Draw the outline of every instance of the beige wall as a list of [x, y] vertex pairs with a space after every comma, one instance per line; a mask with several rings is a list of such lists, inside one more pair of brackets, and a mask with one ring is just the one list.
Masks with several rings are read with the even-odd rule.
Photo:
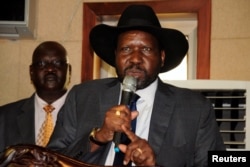
[[[31, 56], [34, 49], [39, 43], [48, 40], [55, 40], [60, 42], [65, 46], [68, 51], [70, 62], [73, 65], [72, 80], [70, 87], [75, 84], [80, 83], [81, 71], [81, 58], [82, 52], [81, 48], [82, 34], [82, 2], [98, 2], [98, 0], [36, 0], [36, 31], [35, 29], [36, 38], [31, 40], [17, 40], [15, 41], [0, 39], [0, 105], [30, 96], [34, 90], [29, 78], [29, 65], [31, 61]], [[250, 26], [250, 0], [212, 0], [212, 23], [211, 46], [211, 79], [249, 80], [250, 80], [250, 55]], [[108, 0], [99, 0], [101, 2]]]
[[211, 44], [211, 79], [242, 80], [250, 80], [250, 0], [212, 0], [212, 21]]

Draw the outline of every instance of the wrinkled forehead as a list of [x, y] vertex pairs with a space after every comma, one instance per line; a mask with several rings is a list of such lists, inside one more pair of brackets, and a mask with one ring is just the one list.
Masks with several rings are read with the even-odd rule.
[[145, 30], [141, 30], [140, 28], [135, 28], [137, 29], [127, 29], [124, 31], [120, 31], [118, 34], [116, 40], [115, 38], [116, 45], [115, 45], [117, 48], [117, 44], [121, 38], [122, 39], [125, 36], [131, 36], [133, 39], [133, 36], [140, 34], [143, 35], [143, 38], [140, 39], [149, 40], [147, 41], [154, 43], [161, 51], [162, 47], [161, 41], [158, 36], [159, 35], [154, 34], [154, 32]]

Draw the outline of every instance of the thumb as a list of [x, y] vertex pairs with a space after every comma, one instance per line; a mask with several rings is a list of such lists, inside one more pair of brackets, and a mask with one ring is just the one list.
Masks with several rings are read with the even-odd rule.
[[139, 112], [138, 111], [134, 111], [132, 112], [131, 113], [131, 120], [135, 119], [139, 114]]
[[127, 145], [123, 144], [119, 144], [119, 148], [121, 152], [125, 153], [127, 149]]

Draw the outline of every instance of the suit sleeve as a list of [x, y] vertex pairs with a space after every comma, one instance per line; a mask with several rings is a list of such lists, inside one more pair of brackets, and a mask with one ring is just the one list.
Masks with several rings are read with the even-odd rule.
[[204, 111], [201, 112], [201, 115], [199, 124], [199, 128], [197, 133], [195, 157], [195, 166], [207, 166], [208, 149], [209, 150], [225, 150], [225, 146], [224, 146], [222, 138], [215, 118], [215, 114], [213, 108], [210, 103], [211, 102], [207, 102], [204, 107]]
[[5, 142], [4, 144], [5, 140], [3, 139], [4, 135], [4, 128], [5, 130], [4, 122], [5, 124], [4, 117], [4, 113], [1, 109], [1, 106], [0, 109], [0, 156], [3, 151], [4, 153], [5, 146]]
[[74, 99], [74, 93], [72, 90], [68, 95], [68, 97], [67, 97], [64, 105], [59, 112], [57, 118], [56, 125], [48, 145], [47, 147], [53, 150], [63, 153], [69, 145], [71, 143], [75, 140], [76, 126], [77, 125], [76, 118], [76, 111]]
[[107, 148], [105, 147], [101, 148], [93, 153], [90, 153], [90, 148], [89, 135], [93, 127], [100, 127], [101, 122], [100, 121], [97, 113], [88, 112], [92, 110], [94, 111], [98, 111], [98, 97], [94, 96], [88, 97], [89, 93], [85, 90], [90, 90], [90, 88], [86, 89], [82, 87], [79, 88], [72, 88], [67, 97], [64, 105], [58, 114], [57, 121], [55, 128], [49, 143], [47, 147], [50, 149], [71, 157], [75, 159], [81, 160], [88, 163], [96, 163], [99, 159], [100, 155], [102, 155], [104, 151], [102, 150]]

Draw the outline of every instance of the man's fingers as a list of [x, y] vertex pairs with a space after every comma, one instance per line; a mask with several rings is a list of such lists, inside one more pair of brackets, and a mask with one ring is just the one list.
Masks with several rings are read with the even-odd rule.
[[134, 111], [132, 112], [131, 113], [131, 120], [135, 119], [139, 114], [139, 112], [138, 111]]
[[122, 127], [122, 129], [127, 136], [131, 141], [132, 142], [136, 140], [137, 138], [137, 136], [133, 133], [135, 132], [133, 132], [125, 126], [124, 125], [120, 126]]

